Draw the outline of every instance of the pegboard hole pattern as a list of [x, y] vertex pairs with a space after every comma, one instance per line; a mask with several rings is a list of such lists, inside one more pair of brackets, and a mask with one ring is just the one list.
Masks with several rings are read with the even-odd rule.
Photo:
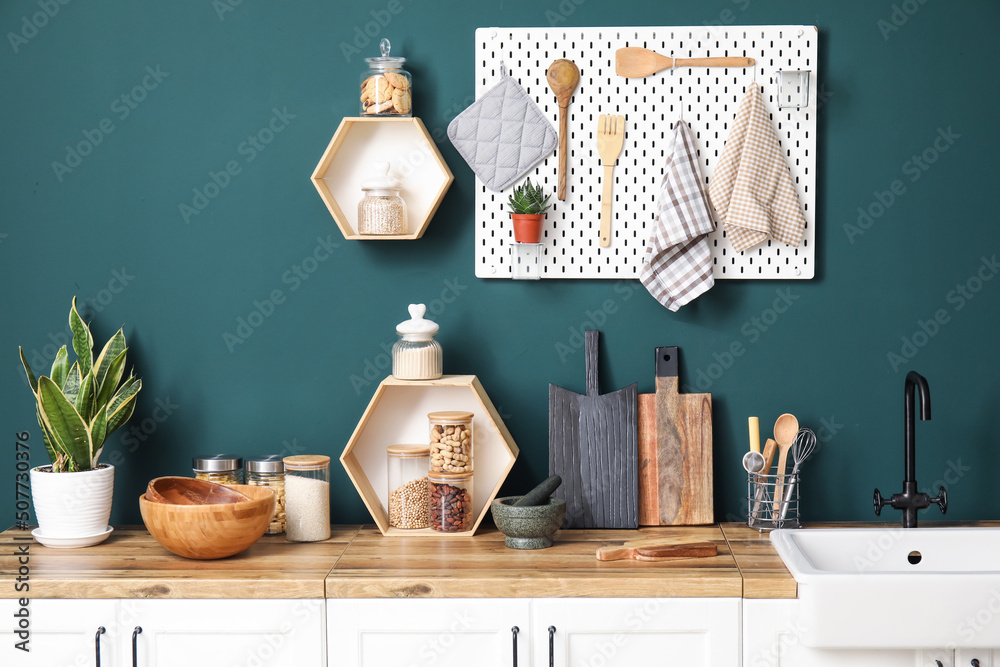
[[[556, 151], [527, 174], [554, 194], [543, 230], [539, 269], [540, 278], [588, 278], [637, 279], [640, 275], [646, 239], [655, 220], [656, 201], [675, 121], [681, 119], [691, 125], [706, 186], [723, 149], [732, 120], [749, 84], [760, 85], [808, 222], [803, 241], [799, 249], [771, 240], [740, 253], [734, 252], [721, 227], [710, 235], [713, 251], [714, 274], [717, 279], [810, 278], [814, 277], [815, 225], [816, 72], [817, 32], [813, 26], [760, 26], [698, 27], [574, 28], [481, 28], [476, 31], [476, 97], [499, 82], [501, 61], [558, 130], [559, 108], [544, 76], [551, 61], [567, 57], [579, 66], [582, 78], [569, 107], [567, 200], [556, 200], [558, 155]], [[482, 278], [511, 278], [513, 233], [505, 203], [512, 188], [500, 193], [490, 191], [477, 179], [476, 206], [476, 276]], [[614, 73], [614, 51], [625, 46], [640, 46], [674, 58], [742, 56], [755, 58], [754, 68], [677, 68], [642, 78], [623, 78]], [[596, 129], [599, 114], [620, 114], [626, 117], [625, 142], [614, 171], [611, 247], [599, 247], [600, 205], [603, 171], [596, 145]], [[778, 70], [810, 70], [809, 107], [778, 110]]]

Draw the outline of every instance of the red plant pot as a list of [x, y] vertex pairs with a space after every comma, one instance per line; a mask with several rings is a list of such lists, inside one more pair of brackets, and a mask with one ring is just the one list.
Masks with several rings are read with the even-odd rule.
[[523, 243], [539, 243], [541, 239], [542, 225], [545, 214], [511, 214], [514, 230], [514, 237], [516, 242]]

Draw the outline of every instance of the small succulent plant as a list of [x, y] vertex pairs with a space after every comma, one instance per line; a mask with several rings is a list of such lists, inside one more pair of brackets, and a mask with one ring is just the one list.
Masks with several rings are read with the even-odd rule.
[[106, 344], [97, 359], [93, 360], [93, 339], [88, 326], [79, 315], [74, 297], [69, 322], [73, 335], [72, 346], [78, 358], [70, 367], [66, 345], [62, 346], [55, 357], [49, 377], [41, 376], [36, 379], [21, 349], [21, 360], [36, 401], [36, 411], [46, 450], [52, 462], [52, 472], [71, 472], [95, 469], [106, 438], [131, 417], [142, 381], [131, 373], [123, 382], [127, 348], [123, 331], [119, 330]]
[[548, 201], [552, 195], [544, 195], [541, 185], [533, 185], [529, 178], [520, 186], [516, 186], [512, 195], [509, 196], [508, 205], [512, 214], [544, 214], [551, 206]]

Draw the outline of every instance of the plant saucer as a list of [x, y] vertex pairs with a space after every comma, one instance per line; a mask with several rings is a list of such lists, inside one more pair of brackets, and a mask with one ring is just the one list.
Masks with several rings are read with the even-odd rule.
[[42, 534], [40, 528], [34, 529], [31, 533], [36, 540], [43, 545], [50, 548], [77, 548], [90, 546], [98, 544], [106, 540], [113, 530], [113, 527], [109, 525], [105, 531], [97, 534], [88, 536], [66, 537], [53, 537]]

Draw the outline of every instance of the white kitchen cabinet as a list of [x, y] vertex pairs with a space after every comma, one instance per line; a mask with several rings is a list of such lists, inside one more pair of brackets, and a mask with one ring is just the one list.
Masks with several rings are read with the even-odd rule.
[[[975, 649], [961, 649], [956, 651], [955, 664], [956, 667], [972, 667], [976, 665], [972, 660], [978, 660], [978, 667], [1000, 667], [1000, 649], [987, 650]], [[998, 644], [1000, 644], [1000, 638], [998, 638]]]
[[[803, 627], [799, 617], [797, 600], [763, 600], [745, 599], [743, 603], [743, 667], [797, 667], [854, 667], [861, 665], [868, 667], [939, 667], [953, 667], [970, 665], [970, 661], [960, 662], [958, 652], [946, 649], [883, 650], [867, 649], [822, 649], [803, 646], [801, 642]], [[983, 655], [989, 651], [979, 651]]]
[[[176, 667], [180, 665], [252, 665], [256, 667], [302, 667], [325, 664], [325, 606], [322, 600], [222, 600], [178, 599], [66, 600], [44, 599], [30, 601], [30, 654], [14, 649], [16, 637], [13, 631], [0, 632], [0, 665], [23, 667], [91, 666], [96, 664], [95, 637], [98, 627], [106, 628], [101, 640], [101, 667], [130, 667], [132, 663], [132, 640], [136, 627], [143, 629], [135, 636], [138, 667]], [[17, 610], [17, 600], [2, 600], [3, 616], [7, 618]]]
[[125, 664], [118, 661], [117, 640], [112, 639], [111, 634], [117, 630], [115, 623], [118, 607], [117, 600], [29, 600], [27, 622], [27, 653], [15, 646], [26, 638], [18, 635], [15, 627], [20, 619], [13, 616], [23, 609], [17, 600], [5, 599], [0, 601], [0, 615], [4, 620], [0, 634], [0, 665], [23, 667], [90, 666], [95, 664], [95, 636], [99, 627], [104, 626], [107, 632], [101, 636], [102, 665]]
[[512, 628], [517, 627], [517, 665], [529, 665], [529, 648], [527, 641], [531, 601], [527, 599], [423, 599], [331, 599], [327, 601], [327, 636], [329, 667], [506, 667], [514, 664], [514, 635]]
[[736, 667], [740, 660], [740, 626], [741, 600], [737, 598], [590, 598], [586, 599], [538, 599], [532, 601], [532, 645], [533, 665], [549, 665], [549, 628], [555, 628], [552, 637], [552, 664], [556, 667], [629, 667], [645, 664], [681, 665], [688, 667]]
[[[686, 667], [735, 667], [739, 665], [740, 600], [735, 598], [665, 599], [594, 599], [562, 598], [556, 599], [404, 599], [329, 600], [327, 614], [329, 667], [467, 667], [472, 664], [496, 667], [549, 665], [550, 647], [549, 630], [552, 626], [552, 664], [556, 667], [632, 667], [659, 655], [666, 664], [682, 664]], [[515, 645], [513, 627], [518, 627]]]

